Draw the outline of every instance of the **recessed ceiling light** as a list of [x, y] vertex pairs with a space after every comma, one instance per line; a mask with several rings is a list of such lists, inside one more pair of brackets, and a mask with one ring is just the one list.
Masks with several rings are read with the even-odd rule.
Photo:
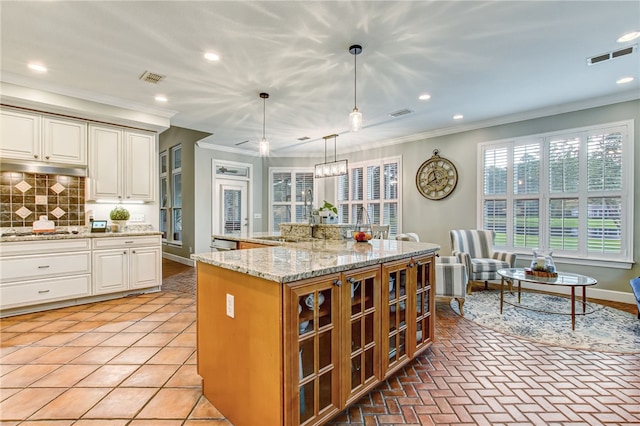
[[453, 116], [454, 121], [455, 120], [459, 120], [463, 118], [464, 116], [461, 114], [457, 114]]
[[210, 61], [217, 61], [220, 59], [218, 54], [211, 52], [207, 52], [204, 54], [204, 58]]
[[168, 100], [169, 99], [165, 96], [161, 95], [157, 95], [156, 97], [155, 95], [155, 100], [159, 102], [167, 102]]
[[425, 94], [421, 94], [419, 97], [419, 100], [429, 100], [431, 97], [431, 95], [426, 93]]
[[28, 68], [34, 71], [38, 72], [43, 73], [47, 72], [47, 68], [43, 65], [36, 63], [30, 63], [29, 65], [28, 63]]
[[616, 81], [617, 84], [623, 84], [628, 83], [634, 80], [634, 78], [632, 77], [625, 77]]
[[617, 39], [617, 43], [622, 43], [634, 40], [638, 38], [640, 38], [640, 31], [635, 31], [637, 32], [631, 32], [624, 35]]

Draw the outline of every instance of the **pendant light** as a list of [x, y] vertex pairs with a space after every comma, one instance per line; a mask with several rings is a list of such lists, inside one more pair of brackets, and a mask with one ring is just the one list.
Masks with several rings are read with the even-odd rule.
[[349, 117], [350, 125], [350, 129], [352, 132], [356, 132], [361, 129], [363, 120], [362, 117], [362, 113], [358, 110], [357, 105], [356, 99], [357, 79], [357, 62], [356, 58], [362, 51], [362, 46], [358, 45], [353, 45], [349, 47], [349, 51], [354, 57], [354, 108]]
[[[324, 141], [325, 151], [324, 157], [325, 159], [324, 163], [318, 164], [315, 165], [315, 178], [333, 177], [337, 176], [346, 175], [348, 171], [348, 162], [346, 159], [337, 161], [337, 150], [336, 145], [337, 133], [323, 137]], [[333, 138], [334, 144], [334, 162], [327, 162], [327, 140]]]
[[266, 101], [269, 97], [269, 93], [260, 93], [259, 95], [263, 100], [263, 133], [262, 138], [259, 144], [259, 152], [260, 156], [264, 157], [265, 156], [269, 156], [269, 149], [270, 151], [269, 143], [265, 136], [266, 111]]

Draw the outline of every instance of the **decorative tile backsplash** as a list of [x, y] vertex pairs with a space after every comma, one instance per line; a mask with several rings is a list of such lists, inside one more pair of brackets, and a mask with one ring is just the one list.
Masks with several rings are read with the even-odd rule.
[[44, 215], [55, 223], [56, 227], [69, 226], [83, 226], [85, 222], [85, 178], [72, 176], [39, 174], [20, 172], [8, 172], [2, 171], [0, 175], [0, 227], [31, 227], [34, 222]]

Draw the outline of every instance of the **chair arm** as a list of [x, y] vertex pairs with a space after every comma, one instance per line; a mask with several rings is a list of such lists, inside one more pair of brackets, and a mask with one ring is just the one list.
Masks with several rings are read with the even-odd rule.
[[511, 253], [498, 251], [494, 251], [492, 254], [492, 259], [501, 260], [506, 262], [510, 265], [511, 269], [515, 267], [516, 257], [516, 253]]
[[436, 263], [447, 264], [456, 264], [461, 263], [458, 258], [459, 257], [453, 256], [438, 256], [440, 257], [436, 258]]
[[472, 270], [471, 257], [469, 253], [463, 252], [453, 251], [452, 253], [458, 260], [458, 262], [464, 264], [466, 267], [467, 273], [470, 274]]

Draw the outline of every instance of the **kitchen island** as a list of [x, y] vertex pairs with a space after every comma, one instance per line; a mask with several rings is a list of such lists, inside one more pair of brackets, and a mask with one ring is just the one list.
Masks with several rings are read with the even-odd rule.
[[431, 345], [434, 331], [435, 252], [441, 248], [436, 244], [389, 240], [373, 240], [368, 243], [340, 240], [314, 240], [293, 243], [278, 241], [270, 247], [197, 254], [191, 256], [197, 263], [197, 341], [198, 371], [203, 380], [203, 394], [235, 425], [312, 425], [325, 423]]

